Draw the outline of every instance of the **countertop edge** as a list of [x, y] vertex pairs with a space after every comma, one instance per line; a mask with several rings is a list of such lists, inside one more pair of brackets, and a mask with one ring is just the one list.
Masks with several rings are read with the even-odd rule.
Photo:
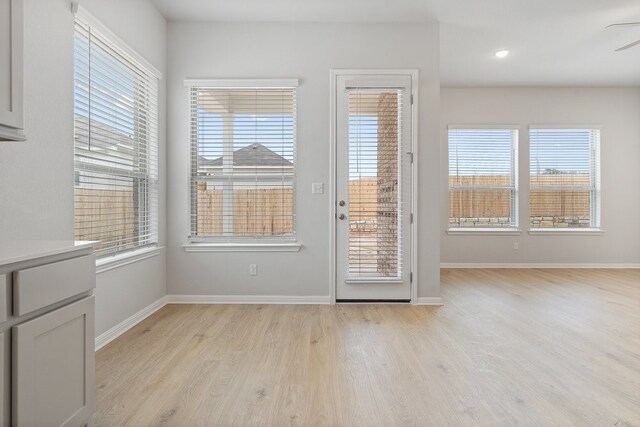
[[[50, 240], [0, 240], [0, 267], [35, 259], [43, 258], [77, 251], [84, 251], [88, 249], [92, 249], [96, 242], [90, 241], [80, 241], [62, 240], [58, 241]], [[13, 245], [21, 245], [14, 255], [4, 255], [12, 250], [7, 247]]]

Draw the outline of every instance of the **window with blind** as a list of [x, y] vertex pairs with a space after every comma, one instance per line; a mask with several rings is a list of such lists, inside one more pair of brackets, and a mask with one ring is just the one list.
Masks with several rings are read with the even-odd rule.
[[599, 129], [565, 129], [531, 128], [529, 137], [530, 141], [530, 223], [531, 229], [559, 229], [600, 228], [600, 162], [599, 155], [600, 133]]
[[517, 162], [518, 130], [514, 129], [489, 128], [475, 129], [450, 127], [448, 133], [449, 173], [449, 229], [497, 229], [516, 228], [518, 224], [518, 185]]
[[158, 74], [129, 54], [129, 49], [92, 24], [76, 14], [74, 42], [74, 155], [75, 177], [74, 205], [75, 211], [75, 239], [99, 241], [95, 251], [98, 256], [112, 255], [156, 244], [158, 237], [157, 213], [158, 209], [158, 167], [157, 162], [158, 138], [157, 123]]
[[295, 158], [296, 136], [296, 88], [294, 82], [285, 87], [273, 87], [268, 83], [262, 87], [216, 87], [190, 86], [191, 139], [191, 240], [222, 240], [295, 239]]

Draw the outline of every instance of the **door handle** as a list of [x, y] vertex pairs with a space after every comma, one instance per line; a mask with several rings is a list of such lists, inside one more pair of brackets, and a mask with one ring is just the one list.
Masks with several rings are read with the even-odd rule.
[[346, 216], [345, 214], [340, 214], [338, 217], [338, 219], [343, 220], [347, 217]]

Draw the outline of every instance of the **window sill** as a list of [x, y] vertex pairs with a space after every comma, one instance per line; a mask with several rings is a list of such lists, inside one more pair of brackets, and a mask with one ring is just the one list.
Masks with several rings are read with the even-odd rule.
[[184, 252], [299, 252], [302, 246], [301, 244], [292, 242], [288, 243], [231, 243], [227, 242], [223, 243], [202, 243], [192, 242], [183, 245]]
[[102, 258], [96, 259], [96, 274], [98, 274], [150, 258], [159, 255], [163, 247], [155, 246], [151, 247], [147, 247], [136, 250]]
[[401, 279], [381, 278], [377, 279], [373, 278], [366, 279], [348, 279], [344, 281], [344, 283], [357, 285], [360, 284], [401, 284], [405, 282]]
[[529, 232], [530, 235], [589, 235], [601, 235], [605, 232], [601, 229], [588, 228], [580, 229], [576, 229], [558, 228], [556, 229], [530, 229]]
[[521, 230], [514, 228], [454, 228], [450, 228], [447, 230], [447, 234], [454, 235], [521, 235]]

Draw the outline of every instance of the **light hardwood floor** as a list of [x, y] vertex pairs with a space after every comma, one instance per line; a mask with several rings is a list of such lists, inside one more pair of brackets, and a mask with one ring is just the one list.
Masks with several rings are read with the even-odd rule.
[[94, 419], [96, 426], [314, 425], [363, 426], [422, 425], [427, 426], [640, 426], [640, 270], [442, 270], [443, 307], [399, 305], [168, 305], [97, 353], [97, 412]]

